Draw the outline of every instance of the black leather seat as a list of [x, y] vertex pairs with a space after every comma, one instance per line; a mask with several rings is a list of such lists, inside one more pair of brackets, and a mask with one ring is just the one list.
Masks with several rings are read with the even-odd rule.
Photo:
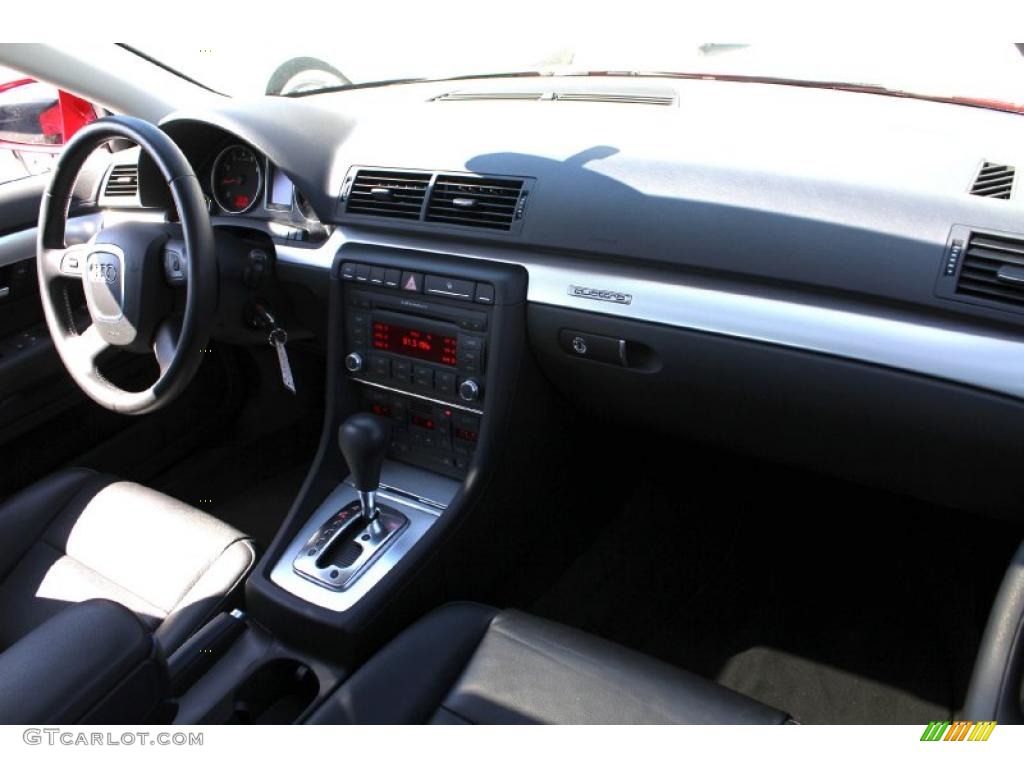
[[782, 724], [790, 721], [786, 714], [696, 676], [582, 632], [515, 611], [503, 611], [475, 604], [455, 603], [436, 610], [398, 636], [347, 680], [309, 719], [309, 723], [394, 724], [431, 723], [440, 724]]
[[239, 531], [209, 515], [151, 489], [85, 469], [68, 469], [50, 476], [8, 499], [0, 508], [0, 649], [5, 649], [69, 605], [101, 597], [130, 608], [155, 635], [168, 655], [222, 607], [225, 600], [244, 579], [256, 560], [252, 541]]

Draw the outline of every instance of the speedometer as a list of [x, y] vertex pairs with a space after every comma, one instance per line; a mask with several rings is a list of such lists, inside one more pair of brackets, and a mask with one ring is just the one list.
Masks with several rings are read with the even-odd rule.
[[213, 164], [211, 179], [211, 192], [215, 201], [225, 212], [235, 214], [242, 213], [251, 209], [258, 199], [262, 190], [262, 173], [260, 160], [254, 151], [242, 145], [230, 145], [220, 152]]

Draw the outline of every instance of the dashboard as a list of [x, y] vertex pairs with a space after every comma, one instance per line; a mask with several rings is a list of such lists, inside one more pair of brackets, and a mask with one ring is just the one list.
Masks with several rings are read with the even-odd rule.
[[[670, 429], [845, 473], [931, 497], [955, 491], [937, 480], [941, 461], [954, 462], [977, 477], [943, 502], [996, 509], [1020, 489], [998, 473], [1016, 471], [1024, 433], [1024, 261], [1024, 196], [1014, 169], [1024, 166], [1024, 122], [1018, 114], [867, 94], [759, 84], [604, 77], [516, 79], [512, 82], [423, 83], [304, 97], [227, 102], [221, 108], [172, 114], [161, 125], [185, 152], [209, 195], [215, 225], [260, 230], [273, 241], [280, 275], [323, 296], [338, 250], [353, 243], [525, 267], [531, 349], [555, 387], [577, 402], [633, 423], [667, 425], [640, 406], [645, 398], [676, 414]], [[566, 328], [585, 338], [619, 344], [631, 354], [595, 360], [560, 342]], [[156, 171], [139, 158], [137, 206], [168, 207]], [[920, 447], [934, 438], [949, 442], [944, 449]], [[1003, 436], [979, 434], [998, 421]]]

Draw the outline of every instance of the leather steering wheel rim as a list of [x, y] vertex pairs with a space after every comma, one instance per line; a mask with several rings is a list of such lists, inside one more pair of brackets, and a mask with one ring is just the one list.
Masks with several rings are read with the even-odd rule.
[[[216, 311], [218, 274], [213, 230], [202, 190], [190, 164], [176, 144], [159, 127], [137, 118], [118, 116], [99, 119], [80, 129], [65, 146], [42, 198], [38, 225], [37, 266], [43, 310], [57, 352], [74, 381], [90, 398], [107, 409], [124, 414], [145, 414], [168, 404], [189, 384], [198, 369]], [[137, 306], [146, 312], [146, 300], [167, 287], [148, 284], [139, 296], [125, 296], [131, 279], [133, 286], [142, 286], [142, 280], [155, 274], [154, 262], [162, 256], [153, 249], [167, 239], [165, 223], [152, 223], [153, 237], [145, 253], [128, 253], [115, 242], [116, 227], [100, 230], [86, 245], [66, 246], [65, 235], [68, 212], [78, 174], [91, 153], [105, 143], [116, 138], [128, 139], [149, 155], [165, 181], [178, 211], [183, 237], [187, 294], [179, 332], [175, 332], [165, 317], [150, 335], [147, 325], [140, 323], [139, 337], [119, 342], [110, 317], [98, 312], [89, 292], [103, 288], [113, 295], [114, 291], [108, 283], [116, 282], [120, 292], [119, 316], [114, 319], [132, 335], [133, 328], [127, 324], [125, 306]], [[120, 344], [133, 351], [152, 349], [160, 366], [160, 374], [153, 384], [141, 392], [123, 390], [105, 378], [97, 369], [97, 359], [103, 351]], [[69, 256], [73, 257], [86, 291], [92, 325], [79, 333], [69, 297]]]

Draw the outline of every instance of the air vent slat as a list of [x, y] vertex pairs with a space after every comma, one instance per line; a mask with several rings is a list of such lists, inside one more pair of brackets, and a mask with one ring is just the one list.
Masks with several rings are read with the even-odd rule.
[[509, 231], [515, 218], [522, 187], [522, 180], [474, 177], [458, 177], [439, 175], [436, 179], [427, 207], [426, 220], [444, 223]]
[[977, 234], [972, 236], [967, 250], [977, 249], [980, 256], [990, 251], [1017, 256], [1024, 257], [1024, 241], [1014, 241], [1001, 238], [991, 237]]
[[138, 195], [138, 165], [116, 165], [112, 170], [107, 178], [103, 194], [108, 197], [134, 197]]
[[1000, 199], [1011, 199], [1015, 177], [1015, 167], [985, 162], [981, 167], [970, 190], [971, 195]]
[[[483, 192], [479, 190], [472, 190], [470, 193], [475, 199], [488, 202], [488, 204], [499, 205], [507, 205], [509, 201], [513, 202], [518, 198], [519, 192], [517, 189], [504, 194], [496, 194], [488, 192]], [[434, 196], [442, 198], [453, 199], [464, 195], [463, 191], [439, 187], [435, 187]]]
[[1024, 286], [998, 279], [1000, 270], [1004, 266], [1024, 267], [1024, 240], [993, 235], [972, 233], [968, 240], [956, 285], [956, 294], [1024, 309]]
[[362, 169], [357, 172], [349, 191], [345, 211], [355, 214], [419, 220], [431, 175], [426, 173], [385, 170], [379, 171]]

